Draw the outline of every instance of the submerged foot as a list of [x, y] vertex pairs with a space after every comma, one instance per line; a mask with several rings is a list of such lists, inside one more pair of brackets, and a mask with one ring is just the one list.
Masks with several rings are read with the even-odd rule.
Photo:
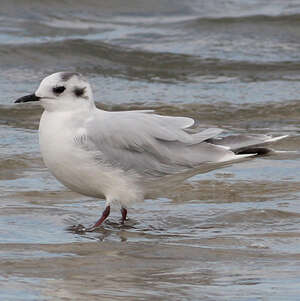
[[100, 226], [94, 227], [96, 226], [85, 227], [84, 225], [80, 224], [76, 225], [74, 225], [67, 228], [67, 230], [73, 233], [78, 234], [82, 234], [88, 232], [93, 232], [97, 230], [98, 229], [100, 229]]
[[[107, 206], [103, 212], [101, 217], [99, 219], [93, 226], [87, 227], [83, 226], [82, 224], [74, 225], [68, 228], [69, 231], [77, 234], [81, 234], [87, 232], [92, 232], [98, 229], [99, 229], [102, 224], [110, 214], [110, 206]], [[122, 219], [121, 220], [121, 225], [125, 225], [124, 224], [127, 219], [127, 209], [124, 207], [122, 207], [121, 210]]]
[[79, 225], [74, 225], [67, 228], [68, 231], [78, 234], [81, 234], [86, 232], [87, 228], [81, 224], [77, 224]]

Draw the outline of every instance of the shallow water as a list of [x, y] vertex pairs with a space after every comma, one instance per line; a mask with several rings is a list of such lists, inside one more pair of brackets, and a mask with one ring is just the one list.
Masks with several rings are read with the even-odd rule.
[[[0, 300], [234, 300], [243, 301], [274, 300], [300, 300], [300, 173], [299, 139], [300, 104], [299, 100], [300, 80], [300, 4], [297, 0], [275, 1], [123, 1], [9, 1], [1, 1], [0, 19], [0, 148], [0, 190], [1, 194], [0, 229]], [[276, 143], [273, 148], [294, 152], [278, 154], [246, 161], [194, 176], [174, 189], [167, 191], [164, 198], [148, 200], [129, 209], [129, 221], [122, 227], [119, 223], [120, 214], [116, 208], [107, 222], [96, 232], [79, 235], [66, 231], [69, 226], [80, 223], [87, 225], [95, 221], [101, 213], [104, 202], [75, 194], [58, 183], [45, 167], [39, 152], [37, 132], [41, 108], [34, 104], [14, 105], [14, 99], [33, 92], [42, 78], [50, 73], [63, 70], [75, 70], [83, 73], [91, 81], [98, 106], [108, 110], [153, 109], [162, 114], [191, 116], [202, 126], [219, 126], [230, 132], [270, 133], [274, 135], [289, 134], [288, 138]]]

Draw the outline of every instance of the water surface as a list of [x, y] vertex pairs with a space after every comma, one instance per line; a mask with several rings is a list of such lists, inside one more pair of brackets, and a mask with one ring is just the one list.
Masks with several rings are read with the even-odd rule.
[[[5, 1], [1, 3], [0, 20], [0, 148], [0, 190], [1, 194], [0, 229], [0, 300], [234, 300], [238, 301], [281, 300], [300, 300], [300, 166], [299, 162], [300, 78], [300, 1], [195, 1], [93, 1]], [[17, 97], [34, 92], [43, 76], [62, 70], [80, 71], [91, 81], [97, 105], [108, 110], [153, 109], [162, 114], [194, 117], [202, 127], [219, 126], [231, 133], [265, 133], [290, 136], [273, 146], [278, 150], [295, 151], [246, 161], [192, 177], [174, 189], [167, 190], [164, 198], [148, 200], [129, 209], [129, 220], [124, 227], [119, 225], [120, 215], [117, 207], [107, 222], [96, 232], [79, 235], [66, 231], [68, 226], [80, 223], [87, 225], [98, 219], [105, 202], [74, 194], [57, 182], [44, 166], [39, 150], [37, 129], [42, 109], [36, 104], [12, 104]]]

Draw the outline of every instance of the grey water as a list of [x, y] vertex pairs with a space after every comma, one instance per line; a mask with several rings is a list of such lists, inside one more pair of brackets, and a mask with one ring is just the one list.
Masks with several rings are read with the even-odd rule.
[[[295, 0], [247, 0], [179, 1], [175, 0], [47, 1], [14, 1], [2, 0], [0, 4], [0, 245], [0, 300], [234, 300], [238, 301], [281, 300], [299, 300], [300, 292], [300, 125], [300, 2]], [[42, 109], [36, 104], [17, 105], [12, 102], [19, 97], [34, 92], [42, 78], [54, 72], [66, 70], [81, 72], [92, 84], [97, 105], [108, 110], [152, 109], [161, 114], [194, 117], [202, 127], [220, 126], [230, 133], [258, 133], [290, 136], [273, 147], [288, 152], [249, 160], [194, 176], [175, 189], [166, 192], [166, 198], [148, 200], [129, 209], [129, 220], [125, 226], [119, 226], [120, 215], [117, 208], [99, 231], [80, 235], [68, 232], [67, 228], [75, 223], [90, 224], [98, 218], [104, 206], [104, 200], [96, 200], [73, 193], [56, 181], [43, 164], [38, 145], [38, 124]]]

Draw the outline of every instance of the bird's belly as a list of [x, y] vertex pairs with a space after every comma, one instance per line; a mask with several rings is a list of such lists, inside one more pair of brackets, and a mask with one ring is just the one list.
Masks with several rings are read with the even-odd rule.
[[104, 193], [101, 184], [101, 171], [92, 164], [89, 154], [74, 145], [73, 137], [72, 133], [66, 131], [63, 125], [59, 121], [57, 117], [54, 123], [48, 115], [47, 118], [43, 115], [40, 125], [39, 136], [40, 147], [44, 163], [51, 172], [59, 181], [72, 190], [88, 196], [98, 197], [102, 197]]
[[70, 144], [65, 141], [64, 144], [52, 144], [52, 146], [47, 145], [46, 149], [41, 141], [41, 147], [44, 163], [55, 177], [63, 184], [72, 190], [81, 194], [93, 197], [102, 198], [104, 197], [111, 202], [115, 201], [125, 205], [143, 199], [143, 194], [142, 187], [138, 185], [135, 178], [122, 170], [101, 164], [94, 159], [93, 153], [81, 149]]
[[72, 190], [88, 196], [105, 198], [110, 201], [117, 201], [124, 204], [143, 199], [143, 188], [139, 185], [135, 175], [108, 164], [104, 164], [97, 160], [95, 152], [88, 151], [77, 145], [73, 139], [74, 133], [67, 131], [63, 124], [57, 117], [52, 121], [48, 115], [42, 117], [39, 136], [40, 140], [40, 146], [43, 158], [45, 164], [57, 179]]
[[143, 197], [142, 187], [137, 184], [134, 177], [131, 177], [121, 170], [101, 165], [96, 162], [86, 152], [80, 153], [77, 149], [76, 154], [59, 154], [59, 160], [48, 154], [43, 157], [46, 165], [49, 169], [60, 182], [69, 188], [74, 191], [88, 196], [100, 198], [104, 197], [111, 202], [118, 202], [126, 205], [132, 202], [140, 201]]
[[61, 149], [58, 151], [53, 152], [49, 149], [46, 151], [42, 151], [44, 163], [55, 177], [63, 184], [72, 190], [80, 193], [86, 195], [94, 197], [103, 197], [105, 193], [104, 193], [101, 179], [105, 178], [105, 174], [102, 174], [101, 169], [93, 167], [89, 160], [83, 155], [79, 156], [80, 150], [76, 150], [76, 154], [71, 150], [67, 150]]

